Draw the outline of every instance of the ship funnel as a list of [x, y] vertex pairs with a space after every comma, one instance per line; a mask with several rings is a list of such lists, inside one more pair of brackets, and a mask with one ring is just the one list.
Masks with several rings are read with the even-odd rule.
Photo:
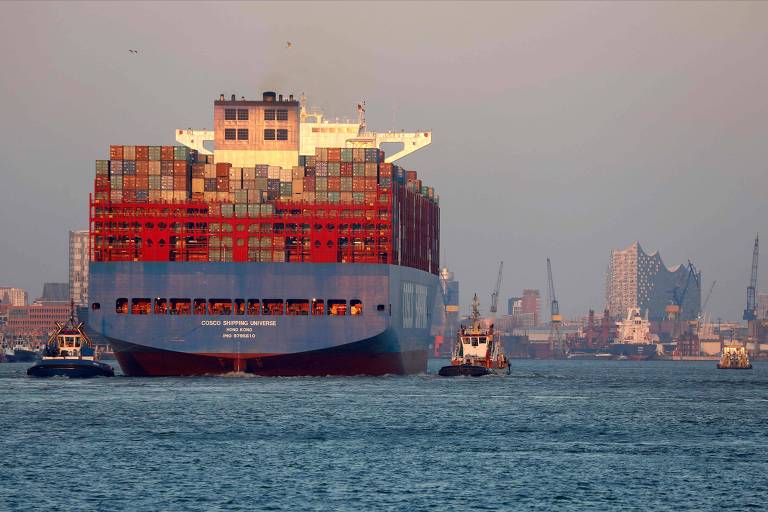
[[236, 96], [237, 95], [233, 94], [231, 96], [231, 101], [236, 101]]
[[220, 101], [224, 101], [225, 100], [225, 96], [222, 92], [220, 95]]
[[276, 96], [275, 92], [268, 91], [264, 91], [266, 92], [263, 92], [263, 101], [266, 102], [273, 102], [276, 100]]
[[294, 101], [294, 97], [293, 94], [290, 94], [289, 97], [289, 101]]
[[284, 95], [280, 94], [278, 96], [278, 101], [281, 102], [283, 101], [283, 96]]

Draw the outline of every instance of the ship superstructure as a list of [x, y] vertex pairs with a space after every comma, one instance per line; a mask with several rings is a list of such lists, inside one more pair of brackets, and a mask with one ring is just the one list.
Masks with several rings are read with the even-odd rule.
[[[182, 146], [111, 146], [109, 160], [97, 161], [95, 187], [90, 210], [91, 266], [89, 328], [108, 338], [126, 375], [177, 375], [242, 371], [271, 375], [378, 374], [424, 371], [439, 265], [439, 204], [437, 196], [416, 174], [391, 163], [373, 142], [350, 142], [342, 147], [315, 147], [312, 155], [301, 154], [302, 134], [311, 123], [303, 123], [300, 103], [292, 98], [265, 92], [260, 102], [221, 98], [214, 102], [213, 152]], [[199, 147], [197, 138], [188, 145]]]

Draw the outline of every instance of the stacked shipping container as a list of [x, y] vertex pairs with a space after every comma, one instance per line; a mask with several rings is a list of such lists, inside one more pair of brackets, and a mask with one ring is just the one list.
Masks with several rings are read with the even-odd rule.
[[111, 146], [109, 161], [97, 161], [95, 193], [91, 202], [91, 256], [94, 261], [191, 261], [342, 262], [402, 264], [437, 274], [439, 266], [439, 204], [432, 188], [424, 186], [415, 173], [385, 162], [383, 152], [375, 148], [318, 148], [314, 156], [300, 158], [298, 165], [290, 169], [264, 165], [247, 168], [233, 167], [227, 163], [218, 163], [183, 146]]

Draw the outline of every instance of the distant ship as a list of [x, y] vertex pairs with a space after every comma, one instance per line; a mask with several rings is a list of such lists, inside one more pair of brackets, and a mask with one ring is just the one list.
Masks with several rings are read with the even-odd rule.
[[612, 355], [620, 358], [624, 357], [629, 359], [644, 360], [655, 358], [659, 351], [658, 337], [650, 333], [650, 323], [647, 317], [642, 316], [639, 308], [629, 308], [625, 320], [617, 323], [619, 336], [616, 342], [609, 346], [609, 350]]

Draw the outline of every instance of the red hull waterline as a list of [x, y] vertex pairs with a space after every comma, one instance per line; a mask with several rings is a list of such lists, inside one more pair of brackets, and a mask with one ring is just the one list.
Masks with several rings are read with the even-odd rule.
[[377, 376], [391, 374], [401, 375], [422, 373], [426, 371], [428, 351], [422, 350], [405, 352], [365, 354], [361, 353], [321, 351], [268, 356], [242, 354], [238, 356], [226, 357], [184, 353], [150, 349], [146, 351], [135, 350], [129, 351], [117, 351], [115, 355], [124, 373], [129, 376], [186, 376], [217, 375], [240, 372], [264, 376], [284, 377], [305, 376], [343, 376], [366, 375]]

